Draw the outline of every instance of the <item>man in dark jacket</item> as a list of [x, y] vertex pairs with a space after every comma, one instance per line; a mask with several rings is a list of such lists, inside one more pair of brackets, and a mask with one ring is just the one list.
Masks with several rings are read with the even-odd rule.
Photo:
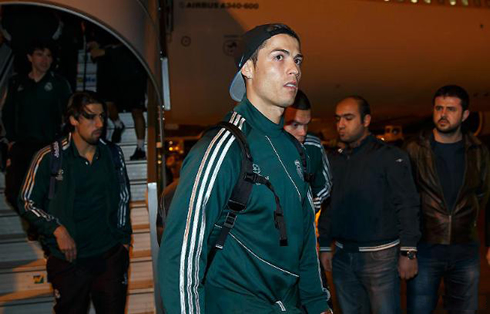
[[[412, 177], [409, 159], [406, 153], [375, 138], [368, 129], [371, 120], [370, 107], [366, 100], [358, 96], [351, 96], [338, 103], [336, 109], [337, 130], [340, 138], [345, 147], [330, 156], [333, 184], [329, 206], [322, 212], [319, 223], [321, 259], [324, 268], [328, 271], [333, 269], [333, 279], [341, 309], [344, 314], [372, 313], [377, 314], [393, 314], [400, 313], [400, 295], [399, 278], [408, 279], [417, 273], [416, 247], [419, 237], [418, 218], [419, 200]], [[331, 241], [335, 240], [336, 252], [332, 262]]]
[[[131, 227], [129, 215], [129, 186], [122, 152], [119, 147], [111, 147], [100, 139], [105, 121], [105, 111], [103, 105], [91, 92], [78, 92], [71, 97], [65, 120], [71, 131], [69, 135], [61, 141], [61, 147], [57, 145], [45, 147], [36, 154], [24, 181], [19, 198], [20, 213], [42, 234], [51, 253], [47, 260], [48, 280], [52, 283], [55, 300], [54, 313], [86, 313], [91, 298], [97, 313], [124, 313], [126, 300], [129, 259], [129, 247], [131, 240]], [[62, 163], [55, 177], [52, 172], [56, 160]]]
[[32, 44], [27, 56], [31, 66], [31, 70], [28, 74], [16, 75], [11, 78], [5, 104], [2, 110], [2, 119], [6, 132], [6, 137], [9, 143], [9, 148], [6, 173], [6, 187], [5, 194], [9, 203], [17, 210], [17, 198], [21, 184], [33, 156], [41, 148], [54, 141], [61, 128], [62, 116], [71, 93], [71, 89], [66, 79], [54, 73], [50, 70], [53, 59], [51, 45], [45, 42], [34, 41]]
[[[480, 270], [479, 245], [476, 226], [480, 209], [486, 209], [487, 201], [490, 194], [490, 163], [488, 150], [475, 136], [462, 130], [462, 123], [469, 115], [469, 97], [466, 91], [458, 86], [451, 85], [439, 88], [433, 99], [433, 120], [435, 127], [428, 132], [422, 132], [419, 137], [409, 142], [406, 147], [412, 162], [417, 186], [421, 197], [422, 228], [422, 239], [418, 246], [419, 274], [412, 280], [408, 282], [408, 312], [417, 314], [432, 313], [436, 306], [438, 299], [438, 289], [442, 278], [445, 284], [445, 307], [451, 313], [474, 313], [478, 308], [478, 287]], [[488, 227], [486, 233], [486, 246], [490, 245]], [[490, 251], [487, 251], [487, 259], [490, 263]]]

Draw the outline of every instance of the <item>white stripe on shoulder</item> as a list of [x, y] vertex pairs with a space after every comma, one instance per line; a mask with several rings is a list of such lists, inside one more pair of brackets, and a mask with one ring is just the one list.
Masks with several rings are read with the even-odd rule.
[[20, 192], [21, 198], [24, 204], [23, 206], [26, 212], [31, 212], [37, 216], [46, 220], [47, 221], [51, 221], [56, 219], [55, 217], [48, 214], [44, 211], [36, 207], [34, 203], [30, 198], [32, 194], [32, 191], [35, 185], [35, 181], [37, 172], [42, 161], [46, 155], [51, 153], [51, 149], [50, 146], [47, 146], [36, 153], [35, 157], [34, 157]]
[[318, 137], [310, 134], [307, 134], [306, 136], [304, 145], [312, 145], [320, 147], [322, 146], [321, 141]]
[[[199, 166], [191, 193], [181, 251], [179, 273], [179, 285], [181, 313], [200, 313], [198, 289], [199, 279], [195, 280], [199, 273], [199, 259], [202, 247], [203, 236], [205, 231], [205, 218], [203, 195], [204, 192], [215, 183], [210, 181], [209, 174], [212, 168], [220, 169], [221, 164], [215, 160], [218, 153], [225, 156], [229, 147], [228, 142], [234, 142], [234, 137], [222, 127], [216, 134], [208, 146]], [[241, 116], [234, 112], [231, 117], [230, 122], [236, 125], [243, 122]], [[196, 237], [200, 239], [196, 250]], [[185, 310], [188, 305], [188, 311]], [[193, 279], [196, 281], [192, 284]], [[198, 228], [200, 232], [198, 236]]]
[[[209, 185], [210, 188], [204, 189], [205, 193], [202, 208], [206, 207], [213, 188], [218, 174], [224, 159], [228, 151], [235, 139], [233, 135], [232, 138], [228, 140], [223, 151], [220, 155], [216, 166], [213, 171]], [[200, 266], [198, 262], [202, 251], [205, 233], [205, 226], [206, 218], [203, 211], [203, 218], [201, 222], [201, 231], [199, 237], [197, 253], [195, 256], [195, 261], [196, 269], [194, 274], [195, 276], [195, 281], [194, 290], [195, 296], [198, 296], [197, 292], [199, 280], [199, 276]], [[238, 127], [241, 129], [245, 120], [239, 115], [236, 116], [240, 119], [238, 125]], [[200, 301], [197, 298], [196, 302]], [[225, 132], [229, 132], [228, 130]]]

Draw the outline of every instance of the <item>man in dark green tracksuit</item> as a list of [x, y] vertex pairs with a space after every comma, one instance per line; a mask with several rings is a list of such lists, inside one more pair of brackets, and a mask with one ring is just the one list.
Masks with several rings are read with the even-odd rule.
[[329, 197], [332, 184], [330, 168], [329, 162], [322, 144], [318, 137], [308, 133], [308, 126], [311, 121], [311, 105], [305, 93], [299, 90], [295, 100], [294, 104], [286, 109], [284, 115], [285, 122], [284, 129], [296, 138], [299, 142], [303, 144], [307, 152], [312, 171], [313, 176], [310, 183], [312, 190], [314, 207], [317, 212], [321, 209], [322, 203]]
[[[6, 172], [6, 184], [5, 195], [10, 204], [17, 210], [17, 198], [21, 184], [33, 156], [39, 149], [54, 141], [61, 128], [62, 116], [71, 93], [71, 89], [66, 79], [54, 73], [50, 69], [53, 59], [50, 45], [42, 42], [34, 42], [27, 56], [31, 66], [31, 72], [24, 75], [17, 75], [11, 78], [5, 104], [2, 110], [2, 119], [6, 132], [6, 137], [9, 143], [9, 148]], [[29, 235], [35, 237], [35, 230], [28, 230]]]
[[158, 272], [161, 295], [167, 313], [323, 313], [329, 311], [327, 303], [328, 293], [321, 285], [315, 235], [314, 212], [310, 190], [304, 176], [300, 155], [291, 138], [283, 129], [282, 110], [293, 103], [301, 75], [301, 56], [298, 36], [284, 24], [258, 26], [243, 36], [244, 49], [238, 64], [239, 69], [230, 89], [231, 97], [241, 103], [224, 119], [240, 128], [247, 139], [254, 162], [254, 172], [268, 179], [273, 186], [283, 210], [288, 244], [284, 246], [280, 244], [279, 232], [275, 224], [274, 213], [276, 206], [274, 194], [263, 184], [254, 185], [245, 211], [239, 214], [222, 250], [218, 250], [203, 282], [211, 249], [223, 223], [226, 206], [241, 169], [242, 154], [234, 136], [224, 129], [208, 132], [194, 147], [184, 162], [180, 182], [171, 206], [159, 253]]
[[[296, 138], [299, 142], [303, 144], [307, 153], [312, 175], [309, 182], [312, 190], [313, 200], [317, 218], [319, 217], [322, 204], [330, 195], [332, 184], [330, 166], [326, 153], [320, 140], [318, 137], [308, 133], [308, 127], [311, 121], [311, 105], [309, 99], [303, 91], [299, 90], [293, 105], [287, 108], [284, 113], [284, 118], [285, 122], [284, 129]], [[321, 273], [323, 285], [328, 289], [328, 281], [325, 273], [323, 267], [321, 267]], [[329, 298], [329, 305], [332, 306], [332, 300]]]
[[[61, 149], [57, 146], [43, 148], [34, 157], [21, 189], [19, 197], [19, 206], [22, 217], [28, 220], [43, 235], [50, 252], [46, 265], [49, 281], [52, 285], [56, 300], [54, 308], [54, 313], [83, 313], [87, 312], [91, 298], [97, 313], [124, 313], [127, 287], [127, 272], [129, 264], [129, 245], [131, 241], [131, 230], [129, 206], [130, 194], [123, 154], [119, 147], [110, 148], [108, 143], [99, 140], [104, 124], [105, 112], [101, 103], [89, 92], [78, 92], [72, 96], [66, 119], [72, 129], [69, 135], [61, 141]], [[55, 184], [50, 183], [52, 176], [52, 164], [53, 160], [61, 160], [61, 166], [55, 179]], [[54, 159], [60, 153], [62, 159]], [[54, 187], [54, 193], [49, 192]], [[117, 156], [112, 150], [117, 151]]]

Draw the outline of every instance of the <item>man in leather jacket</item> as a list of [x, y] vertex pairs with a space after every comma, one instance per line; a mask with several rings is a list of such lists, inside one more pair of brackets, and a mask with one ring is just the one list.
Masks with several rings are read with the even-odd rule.
[[[440, 281], [444, 278], [445, 288], [444, 306], [451, 313], [474, 313], [478, 308], [478, 288], [480, 269], [479, 244], [476, 226], [480, 209], [485, 209], [490, 192], [490, 169], [488, 149], [474, 136], [462, 129], [462, 124], [469, 116], [469, 96], [463, 88], [453, 85], [439, 88], [433, 99], [433, 120], [435, 127], [428, 132], [422, 132], [419, 137], [409, 142], [406, 147], [412, 162], [415, 180], [421, 197], [421, 224], [422, 238], [418, 245], [418, 256], [419, 266], [418, 275], [408, 283], [407, 296], [408, 313], [432, 313], [437, 304]], [[486, 246], [490, 245], [488, 228], [486, 228]], [[485, 256], [490, 264], [490, 249]]]

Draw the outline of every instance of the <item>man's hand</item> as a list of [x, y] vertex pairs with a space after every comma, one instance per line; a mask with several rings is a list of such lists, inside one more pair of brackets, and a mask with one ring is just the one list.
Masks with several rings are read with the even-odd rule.
[[418, 272], [418, 268], [417, 259], [410, 260], [408, 257], [404, 256], [400, 256], [399, 258], [398, 265], [399, 276], [403, 279], [407, 280], [413, 278]]
[[331, 272], [332, 270], [332, 261], [333, 253], [331, 252], [320, 252], [320, 260], [323, 267], [325, 271]]
[[489, 266], [490, 266], [490, 248], [487, 249], [486, 259]]
[[71, 262], [75, 260], [77, 254], [76, 245], [74, 241], [70, 235], [65, 227], [61, 225], [56, 230], [55, 228], [54, 234], [56, 238], [57, 244], [62, 253], [64, 254], [67, 261]]

